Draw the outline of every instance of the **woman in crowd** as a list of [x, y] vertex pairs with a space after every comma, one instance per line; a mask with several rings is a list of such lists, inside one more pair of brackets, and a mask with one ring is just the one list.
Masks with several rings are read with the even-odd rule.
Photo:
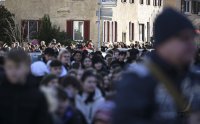
[[87, 69], [92, 67], [92, 61], [89, 57], [85, 57], [83, 60], [82, 64], [84, 69]]
[[67, 70], [71, 69], [70, 68], [71, 62], [71, 53], [67, 50], [62, 50], [59, 52], [58, 59], [59, 60], [60, 60], [66, 69]]
[[75, 99], [76, 94], [77, 95], [81, 88], [81, 84], [80, 83], [78, 79], [77, 81], [77, 78], [73, 76], [65, 76], [61, 81], [60, 86], [61, 84], [61, 86], [68, 95], [69, 99], [72, 105], [73, 103], [74, 105], [75, 100], [74, 102]]
[[77, 95], [75, 100], [76, 106], [83, 114], [86, 119], [88, 123], [88, 124], [92, 124], [92, 121], [95, 113], [98, 107], [104, 100], [104, 99], [101, 92], [97, 87], [97, 82], [96, 73], [92, 70], [88, 70], [86, 71], [85, 71], [81, 79], [82, 83], [82, 91]]

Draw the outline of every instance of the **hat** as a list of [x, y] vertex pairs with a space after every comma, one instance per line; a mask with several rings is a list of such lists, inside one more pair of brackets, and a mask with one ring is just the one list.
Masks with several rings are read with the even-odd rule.
[[162, 13], [156, 18], [154, 28], [154, 36], [155, 40], [154, 45], [156, 46], [164, 42], [168, 39], [172, 37], [176, 36], [182, 31], [186, 29], [195, 30], [194, 26], [193, 25], [189, 19], [182, 14], [175, 10], [171, 8], [165, 8]]

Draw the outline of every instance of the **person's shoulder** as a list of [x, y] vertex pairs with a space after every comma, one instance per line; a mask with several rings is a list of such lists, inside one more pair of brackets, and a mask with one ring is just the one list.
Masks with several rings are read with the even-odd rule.
[[135, 76], [141, 78], [148, 77], [150, 74], [149, 70], [144, 64], [140, 64], [135, 63], [131, 64], [128, 66], [127, 66], [125, 71], [123, 75], [134, 75], [135, 78]]

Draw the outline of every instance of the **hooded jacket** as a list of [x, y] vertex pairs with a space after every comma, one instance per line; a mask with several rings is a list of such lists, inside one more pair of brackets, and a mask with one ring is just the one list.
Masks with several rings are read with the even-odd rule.
[[[169, 92], [163, 84], [152, 75], [148, 67], [144, 64], [139, 64], [131, 67], [124, 73], [121, 79], [117, 84], [117, 93], [115, 103], [116, 101], [116, 106], [114, 114], [114, 124], [134, 124], [132, 123], [139, 124], [184, 124], [188, 118], [184, 117], [180, 111], [179, 107], [177, 105], [173, 96]], [[174, 82], [173, 86], [188, 100], [192, 111], [199, 111], [200, 101], [200, 95], [199, 74], [195, 70], [187, 68], [188, 69], [180, 71], [165, 61], [161, 59], [157, 54], [151, 54], [150, 58], [163, 72], [166, 76]]]

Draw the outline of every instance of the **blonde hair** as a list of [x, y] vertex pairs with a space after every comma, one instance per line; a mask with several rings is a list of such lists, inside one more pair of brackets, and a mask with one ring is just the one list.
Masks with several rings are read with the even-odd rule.
[[68, 50], [64, 49], [63, 49], [59, 52], [58, 56], [58, 60], [61, 60], [62, 55], [67, 53], [71, 54]]

